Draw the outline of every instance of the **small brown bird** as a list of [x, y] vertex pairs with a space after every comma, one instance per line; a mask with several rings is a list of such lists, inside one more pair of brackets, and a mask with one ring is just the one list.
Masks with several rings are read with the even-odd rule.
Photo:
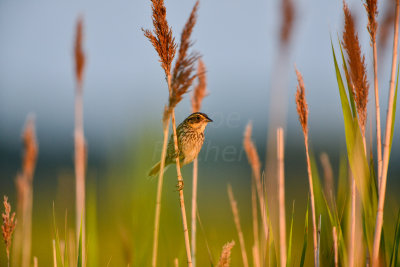
[[[204, 130], [208, 123], [213, 121], [205, 114], [200, 112], [195, 112], [187, 117], [177, 128], [177, 137], [178, 141], [179, 157], [181, 166], [191, 163], [195, 159], [199, 153], [202, 147], [204, 140]], [[176, 156], [173, 135], [171, 135], [168, 144], [167, 150], [167, 154], [165, 160], [165, 167], [176, 162]], [[149, 176], [153, 176], [159, 173], [160, 167], [160, 161], [157, 164], [153, 166], [149, 173]]]

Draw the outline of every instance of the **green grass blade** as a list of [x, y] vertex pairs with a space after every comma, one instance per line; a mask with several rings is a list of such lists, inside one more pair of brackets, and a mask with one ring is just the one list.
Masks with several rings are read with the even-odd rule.
[[399, 210], [397, 218], [397, 221], [394, 236], [393, 246], [391, 254], [389, 267], [396, 266], [398, 266], [397, 258], [398, 256], [398, 252], [400, 241], [400, 210]]
[[55, 206], [53, 201], [53, 224], [55, 236], [56, 250], [56, 256], [57, 266], [64, 266], [62, 259], [61, 253], [61, 249], [59, 235], [56, 222], [55, 210]]
[[82, 220], [81, 220], [79, 236], [78, 250], [78, 254], [77, 267], [81, 267], [83, 266], [83, 262], [82, 247]]
[[396, 87], [395, 92], [393, 105], [392, 116], [391, 134], [390, 139], [389, 156], [391, 151], [392, 145], [392, 143], [394, 131], [395, 120], [396, 110], [397, 96], [398, 90], [399, 72], [399, 67], [398, 65], [397, 72]]
[[295, 203], [293, 200], [292, 215], [289, 237], [288, 245], [287, 260], [287, 265], [285, 266], [292, 266], [292, 261], [291, 257], [292, 251], [292, 245], [293, 231], [294, 213], [294, 209]]
[[301, 257], [300, 263], [300, 267], [303, 267], [304, 265], [306, 253], [308, 242], [308, 232], [309, 226], [308, 222], [309, 212], [309, 205], [310, 199], [308, 196], [307, 207], [305, 217], [304, 235], [302, 252]]

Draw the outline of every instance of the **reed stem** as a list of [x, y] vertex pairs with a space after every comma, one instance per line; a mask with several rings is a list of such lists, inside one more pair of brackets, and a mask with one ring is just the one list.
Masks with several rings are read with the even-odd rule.
[[397, 61], [398, 36], [399, 32], [399, 17], [400, 5], [399, 0], [396, 1], [395, 22], [394, 32], [393, 49], [392, 64], [389, 95], [387, 114], [384, 145], [383, 157], [382, 170], [379, 189], [379, 195], [377, 213], [375, 229], [374, 237], [373, 250], [372, 267], [379, 266], [379, 252], [381, 239], [381, 235], [383, 223], [383, 217], [385, 197], [387, 180], [387, 175], [389, 159], [390, 148], [391, 128], [393, 117], [393, 112], [395, 76], [395, 72]]
[[287, 258], [286, 257], [286, 227], [285, 204], [285, 192], [284, 169], [284, 142], [283, 129], [278, 127], [277, 132], [277, 151], [278, 173], [278, 184], [279, 216], [280, 250], [280, 266], [285, 267]]
[[197, 157], [196, 157], [193, 162], [193, 174], [192, 195], [192, 199], [191, 220], [191, 247], [193, 266], [194, 267], [196, 266], [196, 243], [197, 219], [196, 221], [197, 215], [197, 192], [198, 172], [198, 161]]

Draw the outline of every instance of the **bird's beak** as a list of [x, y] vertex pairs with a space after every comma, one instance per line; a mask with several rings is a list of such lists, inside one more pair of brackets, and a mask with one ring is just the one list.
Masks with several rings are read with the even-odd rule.
[[206, 117], [206, 121], [209, 122], [213, 122], [212, 118], [211, 120], [207, 115]]

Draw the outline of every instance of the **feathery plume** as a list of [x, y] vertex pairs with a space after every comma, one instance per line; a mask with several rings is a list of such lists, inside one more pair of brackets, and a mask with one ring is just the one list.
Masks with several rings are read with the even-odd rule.
[[343, 46], [347, 53], [350, 70], [350, 77], [353, 88], [352, 88], [357, 108], [359, 119], [360, 124], [363, 134], [365, 134], [365, 127], [367, 115], [367, 108], [369, 85], [367, 81], [365, 60], [365, 56], [361, 52], [361, 48], [359, 42], [358, 35], [355, 29], [355, 25], [353, 17], [346, 3], [343, 1], [343, 7], [345, 22], [343, 36]]
[[147, 37], [157, 52], [159, 56], [161, 65], [165, 72], [166, 76], [170, 76], [171, 64], [175, 55], [177, 46], [175, 42], [175, 38], [173, 36], [171, 27], [168, 24], [166, 17], [166, 8], [163, 0], [151, 0], [152, 4], [152, 19], [154, 28], [153, 31], [141, 29], [144, 33], [145, 37]]
[[254, 174], [260, 173], [261, 166], [258, 154], [255, 146], [252, 140], [251, 141], [252, 129], [252, 123], [250, 122], [247, 126], [245, 130], [243, 142], [243, 145], [250, 165], [251, 165]]
[[305, 88], [303, 79], [301, 73], [296, 69], [295, 69], [297, 77], [298, 83], [296, 95], [296, 105], [300, 123], [302, 127], [304, 135], [308, 135], [308, 107], [305, 95]]
[[293, 24], [295, 16], [295, 9], [292, 0], [283, 0], [282, 3], [282, 22], [280, 34], [280, 38], [281, 44], [286, 45], [288, 44], [291, 34], [293, 28]]
[[24, 143], [25, 151], [23, 157], [23, 171], [24, 175], [28, 180], [32, 181], [36, 163], [37, 159], [38, 147], [36, 139], [34, 120], [32, 116], [29, 116], [24, 130], [22, 138]]
[[367, 12], [368, 18], [368, 24], [367, 28], [370, 35], [371, 41], [371, 43], [375, 42], [376, 38], [376, 34], [377, 24], [376, 18], [378, 14], [377, 5], [377, 0], [365, 0], [364, 6]]
[[[85, 55], [82, 48], [83, 38], [83, 20], [81, 16], [78, 20], [76, 30], [76, 35], [74, 51], [75, 57], [75, 65], [76, 77], [78, 84], [82, 85], [83, 79], [83, 75], [85, 63]], [[82, 86], [78, 86], [76, 90], [82, 90]]]
[[11, 210], [11, 206], [8, 201], [8, 197], [4, 195], [4, 200], [3, 202], [5, 210], [2, 214], [3, 222], [2, 228], [3, 238], [6, 246], [6, 250], [8, 262], [8, 266], [9, 264], [9, 258], [12, 235], [14, 231], [16, 225], [15, 212], [13, 212], [10, 216]]
[[390, 33], [393, 29], [393, 27], [395, 19], [395, 11], [394, 13], [395, 5], [396, 0], [388, 0], [390, 1], [385, 1], [386, 5], [385, 11], [383, 15], [379, 29], [380, 29], [379, 36], [379, 41], [378, 43], [379, 47], [379, 51], [386, 47], [386, 46]]
[[235, 244], [236, 243], [232, 240], [231, 242], [226, 243], [223, 247], [217, 267], [229, 267], [231, 258], [230, 260], [231, 251], [233, 247]]
[[191, 101], [192, 105], [192, 111], [194, 112], [198, 112], [200, 111], [203, 98], [207, 95], [206, 86], [207, 88], [206, 69], [204, 62], [203, 62], [200, 57], [198, 61], [197, 78], [198, 82], [195, 88], [194, 89]]
[[197, 19], [197, 13], [199, 2], [197, 1], [194, 6], [181, 34], [180, 46], [178, 53], [178, 57], [175, 63], [174, 69], [173, 71], [171, 84], [172, 88], [172, 93], [169, 100], [169, 106], [173, 108], [181, 101], [183, 94], [185, 94], [193, 82], [196, 77], [196, 74], [192, 74], [195, 68], [194, 64], [199, 57], [199, 54], [195, 52], [188, 54], [188, 50], [193, 44], [190, 38]]

